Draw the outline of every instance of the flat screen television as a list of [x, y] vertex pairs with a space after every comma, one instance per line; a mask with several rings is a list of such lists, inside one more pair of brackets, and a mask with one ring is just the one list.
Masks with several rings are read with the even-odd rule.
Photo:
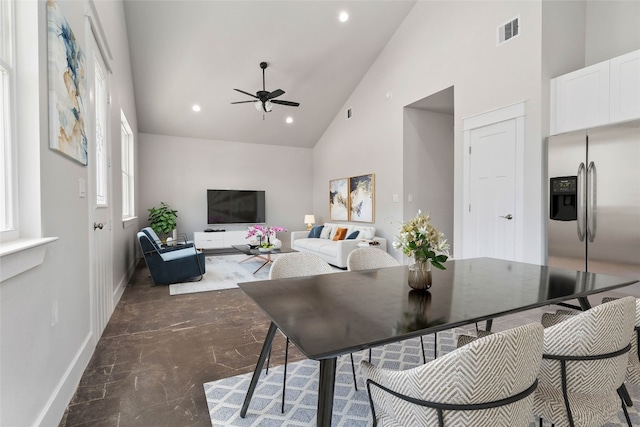
[[263, 223], [266, 221], [265, 212], [265, 191], [237, 190], [217, 190], [207, 189], [207, 224], [225, 224], [248, 223]]

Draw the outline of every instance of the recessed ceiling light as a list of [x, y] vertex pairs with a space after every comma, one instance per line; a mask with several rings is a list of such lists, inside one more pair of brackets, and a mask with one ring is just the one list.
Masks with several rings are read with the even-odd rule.
[[287, 121], [285, 122], [289, 124], [293, 123], [293, 118], [291, 117], [287, 117], [285, 121]]
[[192, 110], [195, 112], [197, 112], [201, 111], [201, 107], [197, 104], [192, 106]]
[[349, 18], [349, 14], [345, 11], [341, 12], [340, 11], [339, 18], [340, 22], [344, 22], [348, 21]]

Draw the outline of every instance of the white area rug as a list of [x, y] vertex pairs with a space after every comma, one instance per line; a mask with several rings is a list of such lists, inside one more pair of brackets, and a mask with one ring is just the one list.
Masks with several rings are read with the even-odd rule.
[[[268, 374], [263, 370], [245, 419], [241, 418], [239, 412], [253, 374], [249, 373], [203, 384], [211, 419], [212, 426], [254, 427], [305, 426], [316, 426], [317, 395], [319, 368], [319, 362], [311, 360], [304, 360], [288, 364], [285, 409], [284, 415], [280, 411], [282, 391], [283, 366], [271, 367]], [[333, 414], [331, 425], [335, 427], [367, 427], [372, 425], [371, 413], [364, 380], [359, 371], [360, 360], [367, 357], [367, 351], [354, 353], [358, 386], [358, 392], [354, 388], [349, 355], [338, 357]], [[372, 363], [378, 366], [398, 370], [403, 370], [423, 364], [418, 338], [373, 349]], [[458, 335], [468, 331], [459, 328], [438, 333], [438, 356], [454, 350]], [[634, 402], [633, 407], [628, 408], [633, 425], [640, 426], [640, 387], [628, 384], [628, 389]], [[426, 355], [428, 360], [433, 358], [434, 334], [423, 336]], [[602, 427], [623, 427], [627, 425], [621, 409], [617, 418]], [[538, 427], [538, 421], [532, 416], [529, 427]], [[550, 427], [550, 423], [544, 422], [543, 427]]]
[[242, 263], [239, 262], [249, 259], [249, 256], [242, 254], [237, 255], [207, 256], [205, 258], [206, 262], [205, 273], [203, 277], [200, 281], [192, 281], [174, 284], [169, 285], [170, 295], [176, 295], [227, 289], [236, 288], [238, 283], [260, 280], [268, 280], [269, 270], [269, 264], [261, 269], [257, 274], [253, 274], [265, 261], [255, 258]]

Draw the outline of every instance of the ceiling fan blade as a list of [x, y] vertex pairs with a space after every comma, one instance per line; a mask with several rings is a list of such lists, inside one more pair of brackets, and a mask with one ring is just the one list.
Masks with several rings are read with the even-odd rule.
[[249, 103], [254, 103], [257, 101], [250, 100], [249, 101], [245, 101], [231, 102], [231, 104]]
[[272, 99], [282, 95], [286, 92], [282, 91], [284, 90], [278, 89], [272, 92], [267, 95], [267, 99]]
[[259, 98], [255, 95], [244, 91], [239, 89], [233, 89], [239, 92], [250, 96], [257, 99]]
[[298, 107], [300, 104], [296, 102], [287, 101], [281, 100], [272, 100], [270, 101], [274, 104], [277, 104], [289, 106]]

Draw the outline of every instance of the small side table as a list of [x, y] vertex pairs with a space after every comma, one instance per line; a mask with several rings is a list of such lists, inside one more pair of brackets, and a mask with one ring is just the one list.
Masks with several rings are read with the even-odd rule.
[[379, 242], [374, 240], [362, 240], [356, 245], [359, 247], [366, 247], [381, 248], [381, 246]]

